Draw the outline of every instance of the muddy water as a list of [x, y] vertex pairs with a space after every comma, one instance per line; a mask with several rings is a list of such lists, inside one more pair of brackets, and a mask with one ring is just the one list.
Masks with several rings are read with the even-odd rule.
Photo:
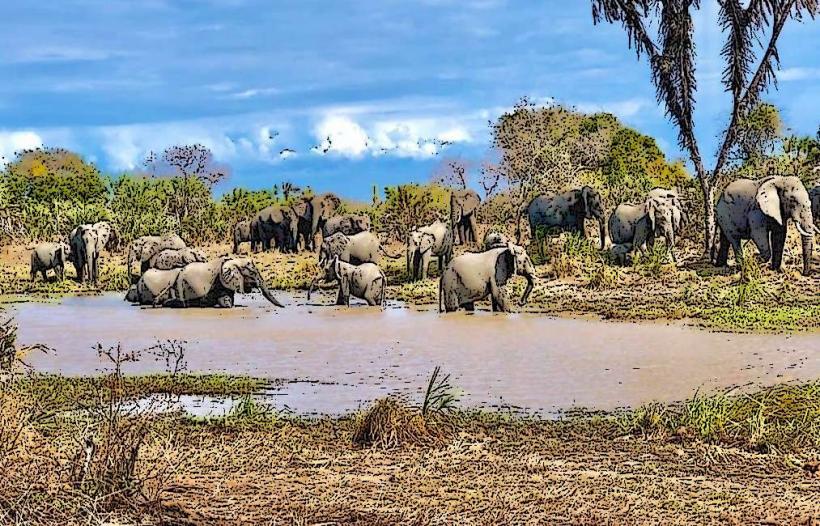
[[[511, 408], [547, 414], [575, 407], [603, 409], [638, 405], [652, 400], [673, 401], [689, 397], [695, 392], [820, 377], [820, 334], [794, 335], [756, 335], [715, 333], [677, 325], [620, 323], [550, 318], [536, 315], [448, 314], [392, 306], [383, 311], [358, 305], [347, 310], [333, 306], [329, 296], [307, 305], [302, 295], [295, 297], [279, 292], [277, 296], [288, 304], [286, 309], [274, 309], [258, 295], [244, 296], [233, 310], [203, 309], [174, 310], [131, 307], [118, 295], [68, 297], [49, 303], [30, 302], [6, 305], [17, 313], [20, 343], [45, 343], [56, 350], [51, 354], [33, 354], [27, 359], [37, 370], [76, 375], [95, 374], [105, 365], [91, 348], [98, 342], [108, 346], [122, 341], [126, 349], [137, 349], [165, 339], [187, 340], [187, 370], [198, 372], [217, 371], [285, 379], [285, 384], [268, 392], [274, 406], [303, 414], [338, 414], [361, 407], [376, 398], [395, 392], [419, 399], [433, 368], [439, 364], [461, 391], [461, 406]], [[165, 364], [146, 360], [130, 365], [129, 372], [163, 371]]]

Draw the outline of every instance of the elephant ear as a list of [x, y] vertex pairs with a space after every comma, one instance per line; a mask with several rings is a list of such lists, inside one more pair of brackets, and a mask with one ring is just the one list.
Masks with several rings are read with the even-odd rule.
[[650, 231], [654, 233], [656, 226], [656, 218], [658, 211], [658, 206], [657, 202], [653, 199], [649, 199], [646, 203], [645, 208], [646, 210], [646, 214], [650, 224]]
[[423, 233], [419, 242], [419, 250], [422, 254], [432, 249], [435, 242], [435, 237], [431, 234], [427, 233]]
[[683, 222], [683, 214], [681, 208], [678, 206], [672, 206], [672, 210], [673, 226], [676, 231], [680, 230]]
[[223, 263], [220, 274], [220, 280], [223, 286], [230, 290], [236, 291], [241, 293], [244, 292], [244, 280], [241, 272], [239, 268], [239, 264], [233, 260], [228, 260]]
[[510, 278], [516, 273], [516, 259], [515, 255], [511, 249], [507, 248], [499, 252], [495, 266], [495, 275], [496, 283], [500, 286], [505, 285]]
[[784, 224], [781, 214], [781, 205], [778, 190], [776, 183], [776, 179], [772, 178], [761, 183], [756, 194], [756, 200], [762, 212], [767, 216], [771, 218], [780, 225]]

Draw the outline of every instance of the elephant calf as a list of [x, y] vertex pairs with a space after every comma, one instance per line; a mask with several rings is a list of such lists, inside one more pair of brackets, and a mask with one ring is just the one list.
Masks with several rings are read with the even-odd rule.
[[165, 270], [149, 269], [139, 278], [138, 282], [130, 287], [125, 296], [125, 301], [136, 304], [157, 306], [162, 305], [173, 297], [174, 291], [174, 285], [182, 269], [176, 268], [177, 269]]
[[412, 280], [426, 279], [431, 260], [434, 256], [438, 258], [439, 273], [443, 272], [453, 255], [454, 236], [452, 227], [444, 222], [437, 221], [432, 224], [415, 229], [409, 235], [406, 256], [406, 262], [408, 274]]
[[66, 262], [70, 260], [70, 251], [69, 246], [65, 243], [55, 243], [50, 242], [38, 244], [31, 252], [31, 260], [30, 275], [31, 281], [34, 281], [37, 273], [40, 272], [44, 280], [47, 281], [47, 270], [54, 270], [58, 280], [63, 280]]
[[336, 304], [350, 306], [350, 295], [365, 300], [369, 306], [383, 306], [385, 298], [385, 292], [387, 281], [385, 275], [378, 265], [371, 263], [364, 263], [360, 265], [354, 265], [341, 261], [337, 255], [325, 268], [323, 274], [318, 275], [311, 284], [308, 293], [308, 301], [316, 283], [322, 279], [326, 281], [335, 281], [340, 285]]
[[200, 262], [206, 262], [207, 258], [201, 250], [187, 247], [178, 249], [164, 249], [158, 253], [149, 260], [149, 268], [160, 270], [169, 270], [177, 268], [181, 268], [191, 263]]
[[682, 221], [682, 211], [677, 205], [675, 200], [656, 197], [649, 197], [645, 203], [639, 205], [627, 204], [620, 204], [609, 217], [609, 233], [613, 244], [622, 246], [615, 252], [623, 253], [625, 246], [632, 248], [636, 247], [643, 253], [647, 246], [652, 247], [657, 236], [663, 236], [673, 261], [677, 260], [674, 252], [675, 234], [680, 229]]

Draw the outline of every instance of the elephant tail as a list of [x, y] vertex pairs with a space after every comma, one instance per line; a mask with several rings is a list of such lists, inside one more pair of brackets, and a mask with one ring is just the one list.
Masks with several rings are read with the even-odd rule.
[[403, 257], [402, 253], [396, 254], [391, 254], [386, 251], [383, 246], [380, 245], [379, 248], [380, 253], [387, 257], [391, 259], [399, 259]]

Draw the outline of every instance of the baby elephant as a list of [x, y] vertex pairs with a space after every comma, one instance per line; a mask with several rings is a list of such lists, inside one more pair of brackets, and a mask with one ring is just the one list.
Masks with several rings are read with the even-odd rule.
[[43, 279], [47, 282], [47, 270], [54, 270], [58, 280], [64, 279], [64, 270], [66, 262], [70, 260], [70, 253], [69, 246], [65, 243], [60, 243], [48, 242], [39, 244], [31, 251], [31, 262], [30, 275], [33, 282], [38, 272], [42, 273]]
[[339, 289], [336, 304], [350, 306], [350, 295], [365, 300], [369, 306], [383, 306], [385, 298], [386, 276], [377, 264], [371, 263], [363, 263], [359, 265], [354, 265], [340, 260], [337, 255], [326, 265], [323, 275], [319, 275], [311, 284], [308, 293], [308, 301], [316, 283], [321, 279], [328, 281], [338, 281]]
[[161, 251], [149, 260], [149, 268], [160, 270], [169, 270], [177, 268], [182, 268], [191, 263], [200, 262], [206, 262], [207, 258], [201, 250], [187, 247], [178, 249], [166, 249]]

